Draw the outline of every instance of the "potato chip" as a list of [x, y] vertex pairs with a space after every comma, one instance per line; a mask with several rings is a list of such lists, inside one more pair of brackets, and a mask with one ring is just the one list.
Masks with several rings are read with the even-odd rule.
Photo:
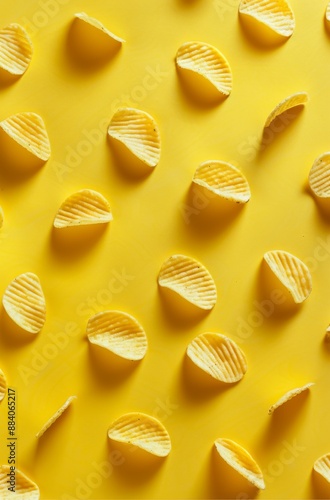
[[89, 342], [104, 348], [123, 358], [130, 360], [141, 360], [145, 355], [148, 347], [146, 333], [142, 327], [134, 317], [126, 313], [119, 311], [105, 311], [97, 314], [90, 318], [87, 325], [87, 334]]
[[309, 174], [309, 185], [312, 191], [317, 197], [324, 198], [330, 198], [330, 152], [326, 152], [317, 158], [314, 163]]
[[312, 386], [315, 384], [313, 383], [309, 383], [301, 387], [293, 389], [284, 394], [278, 401], [269, 408], [268, 412], [270, 415], [274, 413], [275, 410], [298, 395], [307, 390]]
[[248, 16], [253, 18], [264, 25], [277, 34], [286, 38], [291, 37], [295, 28], [295, 21], [293, 12], [287, 0], [241, 0], [239, 7], [239, 13], [244, 16]]
[[251, 455], [242, 447], [232, 440], [220, 438], [215, 441], [215, 448], [223, 460], [245, 478], [253, 485], [259, 489], [265, 489], [265, 485], [263, 475], [261, 469]]
[[289, 110], [298, 106], [306, 104], [308, 101], [308, 94], [305, 92], [298, 92], [291, 95], [282, 100], [273, 110], [268, 117], [265, 124], [265, 128], [269, 127], [274, 120], [279, 116], [285, 112]]
[[111, 39], [111, 42], [115, 42], [121, 45], [125, 40], [117, 36], [108, 30], [101, 22], [96, 19], [89, 16], [85, 13], [84, 12], [80, 12], [75, 14], [75, 17], [81, 21], [86, 23], [100, 32], [100, 34], [105, 35], [104, 39], [104, 43], [108, 42], [107, 41], [107, 37]]
[[52, 425], [67, 409], [71, 404], [73, 400], [74, 400], [78, 397], [75, 396], [70, 396], [62, 406], [57, 410], [55, 414], [51, 416], [41, 429], [36, 435], [37, 438], [40, 438]]
[[1, 500], [39, 500], [40, 496], [39, 488], [35, 483], [19, 470], [15, 467], [13, 479], [14, 482], [15, 492], [13, 492], [8, 489], [9, 485], [8, 481], [10, 481], [10, 469], [9, 465], [2, 465], [0, 468], [0, 496]]
[[201, 309], [208, 310], [213, 308], [217, 299], [217, 293], [216, 286], [212, 277], [206, 268], [198, 261], [188, 256], [177, 254], [179, 255], [173, 255], [163, 263], [158, 276], [158, 282], [161, 287], [167, 288], [175, 292], [186, 300]]
[[128, 443], [137, 447], [153, 455], [160, 457], [165, 457], [171, 452], [171, 442], [170, 437], [165, 427], [155, 418], [143, 413], [133, 412], [124, 415], [111, 424], [108, 430], [108, 436], [111, 440], [123, 443]]
[[13, 75], [21, 75], [25, 73], [30, 63], [32, 57], [33, 51], [32, 43], [25, 29], [20, 24], [13, 23], [0, 30], [0, 68]]
[[31, 112], [24, 112], [12, 116], [0, 122], [0, 126], [4, 131], [4, 132], [21, 146], [35, 156], [43, 161], [47, 161], [50, 157], [51, 152], [49, 140], [45, 126], [45, 125], [41, 117], [35, 113]]
[[203, 162], [197, 169], [194, 175], [193, 180], [194, 183], [204, 187], [218, 196], [237, 203], [244, 203], [248, 202], [251, 196], [249, 185], [246, 179], [239, 169], [229, 163], [215, 160]]
[[330, 1], [327, 5], [325, 15], [326, 22], [330, 23]]
[[55, 228], [63, 228], [75, 226], [80, 226], [96, 224], [104, 224], [108, 223], [113, 219], [109, 203], [100, 193], [90, 189], [83, 189], [73, 194], [66, 199], [60, 207], [57, 213], [53, 224]]
[[7, 381], [5, 376], [2, 370], [0, 368], [0, 402], [5, 398], [7, 391]]
[[324, 479], [330, 483], [330, 453], [324, 455], [315, 461], [313, 468], [315, 472], [316, 472], [321, 475]]
[[155, 120], [152, 116], [145, 112], [137, 109], [124, 107], [126, 108], [119, 108], [115, 113], [112, 118], [108, 129], [108, 133], [110, 137], [120, 142], [135, 156], [144, 163], [150, 167], [155, 167], [158, 163], [160, 159], [161, 147], [159, 130]]
[[330, 324], [327, 328], [325, 336], [325, 340], [326, 342], [330, 342]]
[[176, 63], [178, 67], [184, 70], [193, 72], [200, 75], [213, 85], [218, 92], [225, 96], [229, 96], [232, 89], [232, 76], [231, 69], [228, 62], [222, 54], [213, 46], [202, 42], [193, 41], [184, 43], [178, 50], [176, 56]]
[[216, 333], [205, 333], [198, 336], [189, 343], [187, 350], [187, 355], [199, 368], [218, 380], [225, 383], [235, 383], [242, 379], [247, 370], [247, 365], [245, 355], [235, 342], [224, 335]]
[[38, 333], [43, 328], [46, 318], [46, 306], [45, 299], [39, 279], [35, 274], [29, 272], [17, 276], [8, 286], [4, 293], [2, 301], [4, 308], [9, 316], [19, 327], [28, 332], [34, 334]]
[[291, 294], [295, 303], [300, 303], [307, 299], [312, 290], [312, 280], [310, 272], [307, 266], [299, 259], [293, 255], [285, 251], [277, 250], [271, 251], [264, 254], [264, 259], [272, 271], [275, 275]]

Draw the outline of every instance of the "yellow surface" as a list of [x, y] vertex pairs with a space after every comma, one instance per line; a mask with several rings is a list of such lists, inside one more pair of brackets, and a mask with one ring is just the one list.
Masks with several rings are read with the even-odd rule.
[[[22, 111], [35, 111], [44, 119], [52, 146], [51, 160], [34, 172], [14, 174], [0, 161], [0, 201], [5, 217], [0, 234], [1, 270], [0, 295], [15, 276], [28, 271], [38, 274], [47, 300], [47, 321], [41, 333], [32, 337], [19, 335], [1, 315], [0, 365], [17, 394], [17, 466], [39, 485], [42, 499], [196, 499], [257, 496], [213, 457], [213, 442], [220, 437], [232, 439], [249, 451], [264, 472], [266, 489], [258, 494], [259, 499], [306, 499], [326, 495], [312, 476], [313, 461], [330, 451], [329, 432], [330, 405], [329, 400], [330, 350], [322, 341], [329, 321], [330, 269], [329, 213], [307, 191], [307, 176], [316, 157], [330, 148], [330, 64], [330, 36], [323, 25], [327, 0], [290, 0], [296, 19], [296, 31], [285, 44], [265, 48], [256, 44], [237, 18], [238, 0], [114, 0], [110, 2], [79, 0], [1, 1], [1, 25], [19, 21], [30, 31], [35, 53], [26, 75], [14, 82], [0, 82], [0, 120]], [[162, 138], [162, 155], [158, 166], [148, 175], [138, 178], [118, 162], [106, 137], [106, 128], [116, 108], [126, 105], [143, 109], [157, 120]], [[185, 82], [178, 78], [174, 60], [179, 45], [196, 39], [216, 46], [229, 61], [233, 74], [233, 92], [226, 100], [202, 105], [188, 95]], [[175, 252], [189, 255], [203, 262], [218, 285], [218, 303], [210, 313], [196, 315], [182, 308], [181, 312], [158, 290], [157, 275], [162, 262]], [[122, 310], [135, 316], [148, 334], [149, 349], [145, 359], [133, 367], [112, 361], [89, 347], [85, 332], [88, 317], [107, 309]], [[228, 334], [247, 353], [248, 371], [241, 383], [223, 390], [205, 383], [185, 360], [185, 348], [196, 335], [208, 331]], [[173, 441], [171, 454], [159, 463], [140, 460], [139, 452], [115, 451], [106, 438], [109, 424], [123, 414], [133, 410], [153, 415], [165, 425]], [[109, 201], [115, 219], [104, 230], [80, 235], [78, 242], [55, 234], [51, 228], [57, 210], [65, 198], [82, 188], [98, 189]], [[190, 191], [191, 180], [199, 163], [214, 158], [238, 165], [250, 183], [252, 198], [244, 208], [224, 203], [219, 207]], [[281, 306], [263, 302], [271, 296], [278, 302], [279, 296], [261, 264], [264, 252], [281, 248], [301, 258], [310, 268], [313, 280], [313, 293], [302, 306], [290, 306], [288, 297]], [[126, 40], [121, 49], [96, 67], [83, 67], [68, 34], [74, 13], [83, 11], [101, 21], [109, 30]], [[267, 116], [278, 102], [297, 91], [307, 91], [311, 99], [293, 120], [264, 135], [264, 145], [258, 148]], [[300, 396], [270, 418], [267, 408], [287, 390], [315, 381], [308, 397]], [[71, 394], [78, 399], [38, 443], [34, 435]], [[7, 399], [0, 407], [1, 464], [7, 462], [6, 436]]]

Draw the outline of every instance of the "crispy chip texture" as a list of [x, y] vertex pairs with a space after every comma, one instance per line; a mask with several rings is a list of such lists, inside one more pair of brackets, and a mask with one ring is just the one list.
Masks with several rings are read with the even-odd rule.
[[0, 368], [0, 402], [5, 398], [7, 390], [7, 381], [5, 376], [2, 370]]
[[30, 333], [36, 334], [43, 328], [46, 317], [46, 305], [44, 296], [39, 279], [35, 274], [29, 272], [18, 276], [10, 283], [5, 291], [2, 301], [4, 308], [11, 319], [22, 329]]
[[326, 9], [325, 16], [327, 22], [330, 23], [330, 1], [327, 5]]
[[43, 161], [47, 161], [50, 157], [51, 152], [49, 138], [42, 118], [38, 114], [31, 112], [23, 112], [9, 117], [6, 119], [0, 122], [0, 126], [4, 131], [10, 137], [25, 149], [38, 158]]
[[128, 443], [138, 447], [153, 455], [160, 457], [165, 457], [171, 452], [171, 442], [170, 437], [165, 427], [155, 418], [145, 414], [137, 412], [133, 412], [124, 415], [111, 424], [108, 430], [108, 437], [112, 440], [124, 443]]
[[245, 355], [235, 342], [224, 335], [216, 333], [203, 333], [192, 340], [187, 349], [187, 355], [197, 366], [217, 380], [226, 383], [234, 383], [242, 379], [247, 370], [247, 365]]
[[265, 485], [262, 472], [259, 466], [249, 453], [242, 447], [232, 440], [220, 438], [215, 441], [215, 448], [224, 461], [250, 482], [253, 485], [259, 489], [265, 489]]
[[319, 474], [327, 481], [330, 483], [330, 453], [328, 453], [317, 459], [314, 464], [313, 469]]
[[266, 26], [274, 32], [286, 38], [291, 37], [295, 28], [295, 21], [293, 12], [287, 0], [241, 0], [239, 7], [239, 13], [244, 16], [249, 16]]
[[36, 435], [37, 438], [40, 438], [52, 425], [67, 409], [76, 398], [76, 396], [70, 396], [62, 406], [57, 410], [55, 414], [51, 416], [41, 429]]
[[227, 96], [231, 93], [232, 87], [232, 73], [228, 62], [222, 54], [214, 47], [206, 43], [195, 41], [184, 43], [178, 50], [176, 56], [176, 63], [178, 67], [184, 70], [191, 71], [203, 77], [210, 83], [223, 95]]
[[239, 169], [229, 163], [215, 160], [203, 162], [197, 169], [193, 178], [193, 182], [204, 187], [218, 196], [237, 203], [244, 203], [248, 202], [251, 196], [249, 184], [244, 176]]
[[97, 314], [90, 318], [87, 325], [87, 334], [89, 342], [95, 344], [104, 348], [123, 358], [130, 360], [140, 360], [145, 356], [147, 349], [147, 337], [143, 328], [134, 317], [126, 313], [119, 311], [105, 311]]
[[324, 198], [330, 198], [330, 152], [326, 152], [317, 158], [314, 163], [309, 174], [309, 184], [312, 191], [317, 197]]
[[20, 24], [13, 23], [0, 30], [0, 68], [13, 75], [20, 75], [24, 74], [28, 67], [32, 58], [33, 50], [32, 43], [25, 29]]
[[293, 255], [285, 251], [279, 250], [265, 252], [264, 259], [272, 271], [291, 294], [295, 303], [300, 303], [307, 299], [312, 290], [312, 281], [310, 272], [307, 266], [299, 259]]
[[109, 222], [113, 219], [109, 203], [100, 193], [90, 189], [83, 189], [73, 194], [66, 199], [58, 210], [54, 222], [54, 228], [63, 228], [67, 227], [88, 225], [95, 224], [104, 224]]
[[160, 270], [158, 278], [158, 282], [161, 287], [167, 288], [175, 292], [188, 301], [201, 309], [208, 310], [213, 308], [217, 299], [217, 293], [216, 286], [212, 277], [206, 268], [199, 261], [187, 256], [178, 254], [172, 256], [164, 262]]
[[145, 112], [134, 108], [123, 107], [118, 109], [113, 116], [108, 129], [108, 133], [110, 137], [120, 142], [134, 155], [145, 164], [151, 167], [155, 167], [158, 163], [160, 159], [161, 149], [160, 135], [157, 123], [152, 116]]
[[117, 43], [121, 44], [125, 41], [123, 39], [117, 36], [108, 30], [101, 22], [96, 19], [89, 16], [85, 13], [85, 12], [75, 13], [75, 17], [81, 21], [84, 22], [98, 30], [107, 37], [108, 37], [113, 41], [117, 42]]
[[269, 414], [273, 414], [275, 410], [289, 401], [300, 394], [306, 391], [312, 386], [315, 384], [313, 383], [309, 383], [301, 387], [291, 390], [286, 393], [274, 404], [269, 408], [268, 412]]
[[15, 472], [15, 492], [9, 491], [8, 488], [8, 475], [10, 471], [10, 467], [7, 465], [2, 465], [0, 468], [0, 496], [1, 500], [9, 500], [13, 499], [18, 500], [39, 500], [40, 496], [39, 488], [35, 483], [19, 470], [16, 467]]
[[306, 104], [308, 101], [308, 94], [305, 92], [298, 92], [291, 95], [282, 100], [273, 110], [268, 117], [265, 124], [265, 128], [270, 126], [273, 121], [279, 116], [285, 112], [289, 110], [298, 106]]

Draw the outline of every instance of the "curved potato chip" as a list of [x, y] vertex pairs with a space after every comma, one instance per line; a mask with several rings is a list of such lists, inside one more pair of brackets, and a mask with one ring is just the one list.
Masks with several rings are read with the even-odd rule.
[[285, 251], [277, 250], [271, 251], [264, 254], [264, 259], [272, 271], [284, 286], [285, 286], [292, 296], [295, 303], [300, 303], [307, 299], [312, 290], [312, 279], [308, 267], [299, 259], [293, 255]]
[[313, 383], [309, 383], [301, 387], [291, 390], [286, 393], [274, 404], [269, 408], [268, 413], [271, 414], [278, 408], [284, 404], [308, 389], [315, 384]]
[[144, 163], [150, 167], [155, 167], [159, 162], [161, 150], [160, 136], [157, 124], [153, 117], [147, 113], [138, 109], [126, 108], [119, 108], [112, 117], [108, 130], [109, 136], [120, 142], [135, 156]]
[[100, 193], [90, 189], [83, 189], [69, 196], [61, 205], [57, 213], [53, 224], [55, 228], [62, 228], [95, 224], [104, 224], [109, 222], [113, 219], [109, 203]]
[[41, 429], [36, 435], [37, 438], [40, 438], [51, 426], [67, 409], [71, 404], [73, 400], [74, 400], [78, 397], [75, 396], [70, 396], [62, 406], [57, 410], [55, 414], [51, 416]]
[[171, 452], [171, 442], [170, 437], [165, 427], [155, 418], [143, 413], [133, 412], [124, 415], [111, 424], [108, 430], [108, 435], [109, 439], [119, 442], [131, 444], [153, 455], [160, 457], [165, 457]]
[[89, 342], [95, 344], [104, 348], [123, 358], [130, 360], [140, 360], [145, 356], [147, 349], [147, 337], [143, 328], [134, 317], [126, 313], [119, 311], [105, 311], [97, 314], [90, 318], [87, 325], [87, 334]]
[[2, 370], [0, 368], [0, 402], [5, 398], [7, 390], [7, 381], [5, 376]]
[[193, 178], [193, 182], [204, 187], [218, 196], [237, 203], [244, 203], [248, 202], [251, 196], [249, 184], [243, 174], [234, 166], [226, 162], [213, 160], [202, 163], [196, 170]]
[[101, 22], [96, 19], [89, 16], [84, 12], [80, 12], [75, 14], [75, 17], [80, 20], [86, 23], [100, 32], [100, 33], [105, 35], [111, 39], [111, 41], [115, 41], [121, 45], [125, 40], [117, 36], [107, 29]]
[[8, 286], [4, 293], [2, 301], [4, 308], [11, 319], [22, 329], [30, 333], [36, 334], [43, 328], [46, 317], [46, 306], [45, 299], [38, 276], [29, 272], [17, 276]]
[[314, 163], [309, 174], [309, 185], [312, 191], [317, 197], [324, 198], [330, 198], [330, 152], [326, 152], [317, 158]]
[[265, 489], [265, 485], [263, 475], [261, 469], [251, 455], [242, 447], [232, 440], [220, 438], [215, 441], [215, 448], [223, 460], [245, 478], [253, 485], [259, 489]]
[[330, 23], [330, 1], [327, 5], [325, 14], [325, 18], [328, 23]]
[[248, 16], [253, 18], [267, 27], [274, 32], [286, 38], [291, 37], [295, 28], [295, 21], [293, 12], [287, 0], [241, 0], [239, 7], [239, 13], [244, 16]]
[[191, 71], [203, 77], [217, 89], [222, 95], [229, 96], [232, 89], [232, 76], [231, 69], [228, 62], [222, 54], [214, 46], [201, 42], [194, 41], [184, 43], [178, 50], [176, 56], [176, 63], [178, 67], [184, 70]]
[[324, 479], [330, 483], [330, 453], [324, 455], [316, 460], [313, 467], [314, 471], [321, 475]]
[[243, 352], [236, 343], [224, 335], [216, 333], [205, 333], [198, 336], [189, 343], [187, 350], [187, 355], [198, 367], [219, 381], [226, 383], [233, 383], [242, 379], [247, 370], [247, 365], [245, 356]]
[[0, 496], [1, 500], [9, 500], [13, 499], [18, 500], [40, 500], [40, 494], [38, 486], [35, 483], [19, 470], [15, 467], [15, 474], [14, 478], [15, 486], [15, 492], [10, 491], [8, 488], [9, 484], [8, 481], [10, 477], [10, 469], [9, 465], [2, 465], [0, 468]]
[[38, 114], [31, 112], [23, 112], [9, 117], [6, 119], [0, 122], [0, 126], [4, 131], [10, 137], [26, 150], [43, 161], [47, 161], [50, 157], [51, 152], [49, 140], [45, 126], [45, 125], [42, 119]]
[[298, 92], [291, 95], [282, 100], [273, 110], [268, 117], [265, 124], [265, 128], [269, 127], [272, 122], [279, 116], [283, 113], [295, 107], [306, 104], [308, 101], [308, 94], [305, 92]]
[[217, 293], [216, 286], [212, 277], [206, 268], [199, 261], [187, 256], [178, 254], [172, 256], [164, 262], [160, 270], [158, 278], [158, 282], [161, 287], [167, 288], [175, 292], [189, 302], [202, 309], [209, 310], [213, 308], [217, 299]]
[[33, 50], [32, 43], [25, 29], [20, 24], [13, 23], [0, 30], [0, 68], [13, 75], [20, 75], [24, 74], [28, 67], [32, 58]]

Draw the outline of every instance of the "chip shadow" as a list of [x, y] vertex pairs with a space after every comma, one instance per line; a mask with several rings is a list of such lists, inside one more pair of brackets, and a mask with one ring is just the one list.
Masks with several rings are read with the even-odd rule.
[[316, 500], [323, 499], [329, 499], [330, 497], [330, 483], [322, 476], [313, 469], [311, 473], [311, 485], [313, 494], [312, 498]]
[[182, 96], [191, 104], [198, 108], [204, 109], [216, 107], [225, 101], [229, 96], [223, 94], [217, 90], [215, 86], [203, 76], [194, 71], [182, 68], [177, 65], [176, 66], [178, 85], [181, 91]]
[[2, 305], [0, 312], [0, 325], [1, 337], [0, 344], [2, 344], [6, 347], [16, 348], [22, 346], [31, 342], [36, 339], [38, 334], [31, 333], [26, 331], [14, 322], [8, 314]]
[[109, 148], [111, 157], [111, 162], [115, 167], [118, 173], [126, 180], [132, 182], [138, 182], [147, 178], [153, 171], [155, 167], [151, 167], [141, 160], [135, 155], [120, 141], [107, 134], [107, 140], [109, 144]]
[[82, 257], [101, 241], [108, 229], [109, 232], [108, 223], [106, 224], [89, 224], [78, 226], [59, 228], [52, 227], [50, 235], [50, 244], [52, 249], [57, 256], [63, 260], [68, 262], [73, 261], [80, 257]]
[[239, 13], [238, 17], [239, 19], [239, 24], [247, 40], [256, 47], [260, 50], [264, 51], [278, 48], [285, 44], [289, 39], [275, 32], [263, 23], [262, 23], [250, 16]]

